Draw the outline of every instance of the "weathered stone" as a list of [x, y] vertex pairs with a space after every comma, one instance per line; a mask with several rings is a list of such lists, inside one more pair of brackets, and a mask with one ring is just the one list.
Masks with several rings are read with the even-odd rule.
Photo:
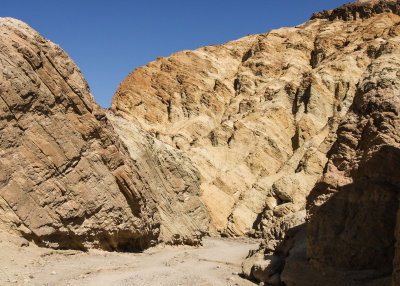
[[200, 182], [199, 173], [190, 160], [180, 151], [158, 140], [133, 124], [119, 117], [115, 117], [112, 113], [108, 112], [107, 115], [117, 133], [128, 148], [129, 153], [140, 171], [141, 176], [149, 183], [149, 190], [152, 194], [153, 199], [157, 202], [158, 213], [160, 213], [160, 234], [158, 238], [158, 243], [196, 245], [200, 243], [202, 237], [208, 232], [209, 226], [209, 218], [206, 208], [200, 198]]
[[314, 13], [311, 19], [319, 19], [340, 20], [349, 21], [361, 19], [365, 19], [370, 18], [377, 14], [386, 13], [392, 13], [400, 15], [400, 3], [396, 0], [359, 0], [352, 3], [346, 4], [338, 8], [331, 10], [320, 12]]
[[393, 285], [399, 284], [395, 273], [398, 268], [398, 242], [399, 237], [395, 227], [398, 223], [400, 180], [400, 101], [399, 97], [400, 87], [398, 76], [400, 72], [400, 44], [397, 39], [391, 39], [384, 46], [391, 46], [391, 53], [383, 53], [372, 62], [360, 83], [351, 110], [339, 127], [337, 141], [330, 152], [330, 157], [322, 179], [315, 187], [308, 198], [308, 210], [310, 218], [307, 228], [307, 255], [313, 266], [319, 269], [334, 267], [355, 271], [372, 270], [371, 279], [393, 274]]
[[[115, 132], [105, 113], [95, 102], [78, 68], [60, 47], [43, 38], [26, 24], [10, 18], [1, 18], [0, 26], [0, 229], [20, 234], [39, 245], [57, 248], [85, 249], [94, 247], [109, 250], [124, 250], [141, 249], [160, 242], [197, 244], [208, 228], [208, 219], [204, 207], [198, 198], [199, 184], [198, 173], [188, 160], [160, 145], [144, 144], [136, 147], [153, 148], [157, 145], [157, 154], [152, 153], [146, 158], [143, 151], [128, 150]], [[154, 169], [145, 174], [143, 169], [150, 170], [143, 162], [147, 159], [158, 160], [166, 170], [161, 173]], [[173, 226], [174, 221], [180, 222]]]
[[278, 256], [270, 255], [265, 256], [259, 253], [259, 254], [252, 256], [248, 258], [243, 262], [242, 269], [243, 273], [247, 279], [256, 279], [257, 281], [264, 282], [274, 285], [279, 285], [278, 282], [279, 277], [274, 274], [278, 274], [282, 271], [284, 264], [284, 260]]
[[[395, 24], [398, 18], [395, 14], [382, 13], [363, 21], [328, 21], [324, 19], [315, 19], [294, 28], [282, 28], [265, 34], [253, 35], [221, 45], [200, 48], [194, 51], [183, 51], [155, 61], [132, 72], [120, 85], [113, 99], [112, 111], [153, 134], [161, 141], [183, 151], [192, 161], [199, 171], [201, 179], [201, 196], [210, 213], [212, 232], [230, 236], [236, 236], [269, 231], [260, 224], [265, 208], [272, 208], [265, 203], [268, 196], [277, 199], [277, 205], [292, 203], [291, 214], [305, 209], [306, 197], [322, 173], [327, 160], [326, 154], [335, 141], [337, 126], [346, 114], [353, 101], [357, 84], [371, 62], [372, 53], [378, 55], [382, 45], [398, 34]], [[278, 217], [289, 214], [275, 211]]]

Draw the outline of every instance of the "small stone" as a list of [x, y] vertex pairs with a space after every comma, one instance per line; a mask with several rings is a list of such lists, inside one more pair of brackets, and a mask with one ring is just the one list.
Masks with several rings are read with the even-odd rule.
[[259, 285], [260, 286], [264, 286], [265, 285], [264, 282], [260, 282]]
[[20, 247], [28, 247], [29, 246], [29, 242], [27, 241], [23, 241], [20, 243]]
[[30, 279], [33, 279], [34, 277], [31, 273], [29, 276]]
[[232, 272], [232, 275], [239, 275], [239, 273], [237, 272]]
[[54, 275], [58, 274], [54, 271], [53, 271], [49, 274]]

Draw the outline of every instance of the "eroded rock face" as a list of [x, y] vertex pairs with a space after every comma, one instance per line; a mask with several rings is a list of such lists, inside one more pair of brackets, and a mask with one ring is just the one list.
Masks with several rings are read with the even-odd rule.
[[[383, 24], [382, 19], [388, 16], [394, 20], [392, 24], [386, 23], [386, 37], [380, 38], [380, 44], [368, 46], [368, 54], [371, 61], [359, 81], [354, 99], [349, 111], [340, 124], [337, 133], [337, 140], [332, 149], [328, 152], [329, 160], [324, 169], [323, 177], [315, 186], [309, 196], [307, 206], [308, 218], [306, 226], [292, 228], [285, 235], [285, 239], [274, 252], [277, 257], [285, 257], [285, 266], [281, 275], [281, 281], [289, 285], [399, 285], [399, 195], [400, 191], [399, 154], [399, 110], [400, 106], [399, 91], [399, 68], [400, 44], [397, 29], [400, 19], [392, 14], [382, 14], [378, 12], [362, 22], [354, 21], [359, 26], [368, 23]], [[370, 26], [372, 33], [375, 26]], [[282, 252], [282, 248], [290, 250]]]
[[[400, 70], [400, 40], [395, 36], [380, 47], [381, 52], [374, 58], [360, 84], [350, 112], [339, 127], [337, 141], [331, 152], [322, 180], [315, 187], [308, 198], [308, 210], [310, 218], [307, 227], [307, 255], [315, 268], [336, 267], [351, 270], [373, 270], [376, 278], [398, 272], [398, 254], [393, 269], [393, 260], [398, 249], [399, 234], [395, 226], [399, 224], [397, 215], [399, 207], [400, 181], [400, 84], [399, 80]], [[399, 285], [398, 275], [393, 275], [394, 285]]]
[[373, 16], [377, 14], [386, 13], [393, 13], [399, 15], [400, 13], [400, 5], [399, 1], [395, 0], [360, 0], [353, 3], [346, 4], [338, 8], [331, 10], [320, 12], [314, 13], [311, 19], [320, 19], [339, 20], [350, 21], [354, 20], [371, 18]]
[[[200, 172], [202, 197], [209, 210], [212, 230], [221, 234], [230, 236], [255, 235], [265, 237], [272, 252], [284, 235], [286, 229], [305, 222], [297, 219], [305, 208], [306, 198], [320, 176], [327, 161], [326, 155], [335, 141], [338, 124], [347, 113], [353, 101], [358, 84], [373, 59], [379, 55], [387, 42], [398, 35], [398, 16], [391, 13], [371, 13], [361, 21], [333, 21], [321, 16], [294, 28], [285, 28], [258, 35], [254, 35], [221, 45], [201, 48], [194, 51], [184, 51], [155, 61], [132, 72], [119, 87], [113, 99], [111, 110], [156, 135], [158, 139], [184, 152], [194, 163]], [[296, 223], [290, 224], [291, 217], [296, 217]]]
[[[190, 167], [180, 173], [185, 166], [177, 166], [174, 155], [162, 157], [169, 170], [160, 175], [152, 169], [153, 174], [142, 174], [141, 166], [135, 160], [144, 161], [142, 157], [131, 159], [135, 151], [127, 148], [118, 136], [106, 115], [95, 102], [78, 68], [61, 48], [42, 37], [27, 25], [15, 19], [1, 18], [0, 23], [0, 213], [0, 228], [18, 233], [42, 246], [82, 249], [94, 247], [110, 250], [123, 250], [142, 249], [158, 242], [175, 243], [188, 242], [195, 244], [204, 233], [204, 227], [208, 222], [207, 216], [198, 215], [206, 212], [200, 201], [191, 197], [199, 189], [195, 169]], [[182, 215], [185, 225], [180, 224], [181, 229], [170, 227], [164, 217], [171, 217], [171, 213]], [[185, 212], [196, 214], [197, 222], [188, 221]], [[161, 183], [170, 179], [171, 187], [161, 188]], [[179, 196], [184, 202], [174, 202]], [[180, 158], [179, 165], [186, 161]], [[176, 193], [170, 193], [173, 186]], [[168, 188], [168, 200], [165, 193]]]
[[161, 142], [137, 126], [126, 120], [120, 117], [117, 117], [108, 111], [107, 116], [112, 123], [117, 133], [128, 148], [129, 153], [140, 171], [140, 175], [148, 182], [152, 197], [157, 203], [157, 208], [160, 218], [160, 234], [158, 238], [158, 243], [196, 245], [201, 242], [201, 238], [209, 231], [209, 217], [205, 206], [200, 198], [200, 176], [198, 170], [194, 167], [192, 162], [180, 151], [166, 144]]
[[[287, 231], [304, 224], [306, 197], [320, 178], [327, 160], [327, 154], [336, 140], [348, 140], [358, 149], [355, 139], [343, 137], [339, 124], [342, 120], [350, 121], [349, 112], [360, 99], [361, 83], [375, 72], [371, 69], [383, 55], [388, 54], [378, 78], [388, 73], [393, 74], [390, 55], [396, 51], [400, 20], [397, 1], [360, 1], [337, 9], [317, 14], [308, 22], [294, 28], [285, 28], [243, 38], [226, 44], [177, 53], [168, 58], [161, 58], [132, 72], [121, 85], [113, 98], [112, 111], [152, 132], [162, 141], [181, 150], [190, 157], [200, 171], [202, 196], [210, 212], [212, 228], [223, 235], [261, 235], [266, 239], [257, 255], [261, 258], [252, 266], [246, 266], [247, 277], [270, 283], [278, 281], [271, 270], [265, 275], [259, 269], [268, 268], [263, 258], [275, 254]], [[363, 185], [366, 202], [358, 202], [357, 212], [371, 215], [375, 203], [392, 202], [387, 211], [377, 209], [379, 217], [389, 216], [393, 219], [388, 226], [380, 226], [386, 237], [367, 255], [383, 257], [394, 253], [393, 234], [396, 221], [393, 217], [397, 210], [396, 192], [381, 191], [372, 186]], [[332, 222], [332, 217], [340, 213], [344, 221], [353, 206], [346, 205], [332, 213], [322, 211], [320, 224], [309, 237], [324, 235], [324, 217]], [[315, 256], [324, 259], [328, 243], [334, 243], [334, 232], [325, 245], [314, 246]], [[358, 249], [361, 253], [378, 240], [377, 234], [368, 242], [369, 238], [358, 242], [366, 248]], [[355, 255], [353, 263], [362, 268], [361, 262], [365, 257]], [[361, 216], [354, 222], [355, 228], [366, 219]], [[367, 208], [369, 192], [380, 197], [372, 199]], [[347, 250], [348, 244], [343, 243], [336, 252]], [[363, 127], [355, 125], [355, 129], [362, 134]], [[350, 281], [345, 274], [341, 279], [334, 281]], [[305, 250], [304, 238], [301, 249]], [[351, 267], [344, 262], [342, 267]], [[381, 264], [378, 258], [375, 265]], [[338, 260], [347, 258], [334, 257]], [[382, 246], [386, 250], [378, 250]]]
[[[361, 59], [358, 63], [352, 58], [353, 64], [349, 65], [347, 55], [341, 50], [352, 51], [363, 41], [348, 33], [356, 26], [326, 24], [325, 30], [320, 29], [320, 22], [314, 21], [301, 27], [280, 29], [266, 34], [250, 36], [224, 45], [201, 48], [194, 51], [185, 51], [156, 61], [134, 71], [120, 86], [113, 100], [112, 110], [130, 121], [155, 134], [159, 140], [181, 150], [194, 162], [200, 173], [202, 198], [209, 210], [213, 230], [222, 234], [231, 236], [268, 232], [272, 223], [286, 216], [304, 209], [306, 196], [320, 175], [326, 160], [325, 155], [333, 142], [338, 120], [345, 114], [354, 96], [355, 85], [369, 61], [365, 48], [358, 53]], [[331, 60], [321, 63], [329, 56], [336, 57], [335, 61]], [[332, 38], [338, 31], [341, 36]], [[346, 45], [347, 40], [353, 44]]]

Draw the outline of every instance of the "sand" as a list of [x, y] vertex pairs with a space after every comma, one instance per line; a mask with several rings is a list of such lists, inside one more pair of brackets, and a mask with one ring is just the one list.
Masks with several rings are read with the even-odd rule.
[[246, 239], [205, 238], [202, 246], [198, 247], [179, 246], [175, 247], [168, 246], [151, 248], [141, 253], [120, 253], [95, 250], [87, 252], [54, 250], [42, 248], [27, 244], [25, 240], [10, 236], [4, 233], [0, 233], [0, 285], [92, 285], [96, 286], [105, 285], [133, 285], [137, 286], [158, 285], [189, 285], [193, 286], [224, 285], [257, 285], [239, 276], [242, 262], [250, 249], [256, 249], [259, 243], [255, 240]]

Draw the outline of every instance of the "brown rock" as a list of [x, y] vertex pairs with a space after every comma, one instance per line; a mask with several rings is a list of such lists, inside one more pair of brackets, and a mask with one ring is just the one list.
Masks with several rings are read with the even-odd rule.
[[[198, 174], [188, 161], [174, 151], [170, 152], [162, 146], [158, 146], [157, 153], [146, 157], [141, 150], [137, 154], [119, 138], [106, 115], [95, 102], [78, 68], [60, 47], [43, 38], [26, 24], [10, 18], [1, 18], [0, 23], [0, 178], [0, 228], [20, 234], [42, 246], [82, 249], [94, 247], [109, 250], [124, 250], [141, 249], [159, 242], [196, 244], [207, 228], [208, 221], [204, 207], [194, 193], [199, 192]], [[148, 158], [161, 161], [161, 165], [167, 169], [162, 174], [153, 169], [151, 174], [145, 174], [143, 169], [149, 170], [150, 166], [143, 163]], [[175, 227], [169, 226], [177, 216]], [[151, 144], [138, 146], [149, 149]]]
[[[397, 27], [399, 17], [385, 8], [382, 13], [372, 13], [362, 21], [329, 21], [315, 17], [310, 21], [294, 28], [284, 28], [264, 34], [249, 36], [229, 43], [176, 53], [167, 58], [161, 58], [132, 72], [119, 87], [113, 99], [112, 111], [153, 134], [161, 141], [183, 151], [192, 161], [201, 174], [201, 196], [210, 214], [212, 231], [231, 236], [238, 236], [262, 231], [265, 238], [271, 234], [270, 229], [292, 214], [304, 210], [307, 196], [321, 175], [327, 160], [326, 154], [335, 141], [338, 124], [346, 115], [353, 101], [358, 83], [374, 59], [391, 48], [391, 41], [396, 38], [400, 31]], [[278, 204], [270, 217], [271, 201], [265, 198], [275, 198]], [[388, 1], [378, 7], [392, 7]], [[355, 5], [360, 9], [369, 5], [360, 3]]]
[[[249, 36], [226, 44], [177, 53], [167, 58], [161, 58], [132, 72], [119, 87], [113, 99], [112, 111], [144, 129], [155, 134], [158, 139], [184, 152], [193, 162], [200, 172], [202, 197], [210, 213], [212, 230], [231, 236], [248, 234], [258, 227], [256, 222], [264, 211], [266, 197], [275, 197], [279, 204], [290, 202], [295, 206], [291, 212], [296, 212], [305, 208], [305, 198], [322, 172], [326, 159], [325, 155], [333, 142], [338, 120], [345, 115], [352, 100], [358, 79], [365, 70], [369, 62], [366, 50], [361, 50], [349, 60], [348, 53], [353, 52], [362, 41], [359, 36], [347, 33], [359, 25], [354, 23], [334, 24], [317, 20], [295, 28], [284, 28], [265, 34]], [[370, 31], [372, 21], [360, 28]], [[388, 25], [394, 21], [388, 17], [383, 19]], [[277, 185], [285, 187], [274, 193]], [[346, 38], [351, 44], [345, 47]], [[330, 61], [322, 61], [330, 56]]]
[[269, 283], [267, 284], [271, 285], [280, 285], [280, 279], [276, 276], [282, 271], [284, 264], [284, 260], [278, 256], [270, 255], [266, 256], [262, 255], [256, 255], [246, 259], [243, 263], [242, 267], [243, 269], [243, 273], [247, 279], [256, 279], [257, 281]]
[[400, 15], [400, 3], [396, 0], [359, 0], [352, 3], [346, 4], [336, 9], [320, 12], [314, 13], [311, 19], [320, 19], [339, 20], [350, 21], [354, 20], [370, 18], [377, 14], [386, 13], [392, 13]]
[[398, 77], [400, 73], [400, 44], [394, 39], [383, 43], [383, 52], [373, 60], [359, 86], [352, 108], [338, 129], [338, 139], [330, 153], [330, 157], [322, 179], [315, 187], [308, 198], [308, 210], [310, 218], [307, 228], [307, 256], [316, 268], [335, 267], [356, 271], [373, 270], [370, 279], [393, 274], [393, 285], [398, 285], [398, 278], [396, 274], [398, 267], [398, 245], [394, 243], [400, 238], [396, 229], [399, 205], [398, 198], [400, 191], [400, 116], [400, 101], [398, 96], [400, 88]]

